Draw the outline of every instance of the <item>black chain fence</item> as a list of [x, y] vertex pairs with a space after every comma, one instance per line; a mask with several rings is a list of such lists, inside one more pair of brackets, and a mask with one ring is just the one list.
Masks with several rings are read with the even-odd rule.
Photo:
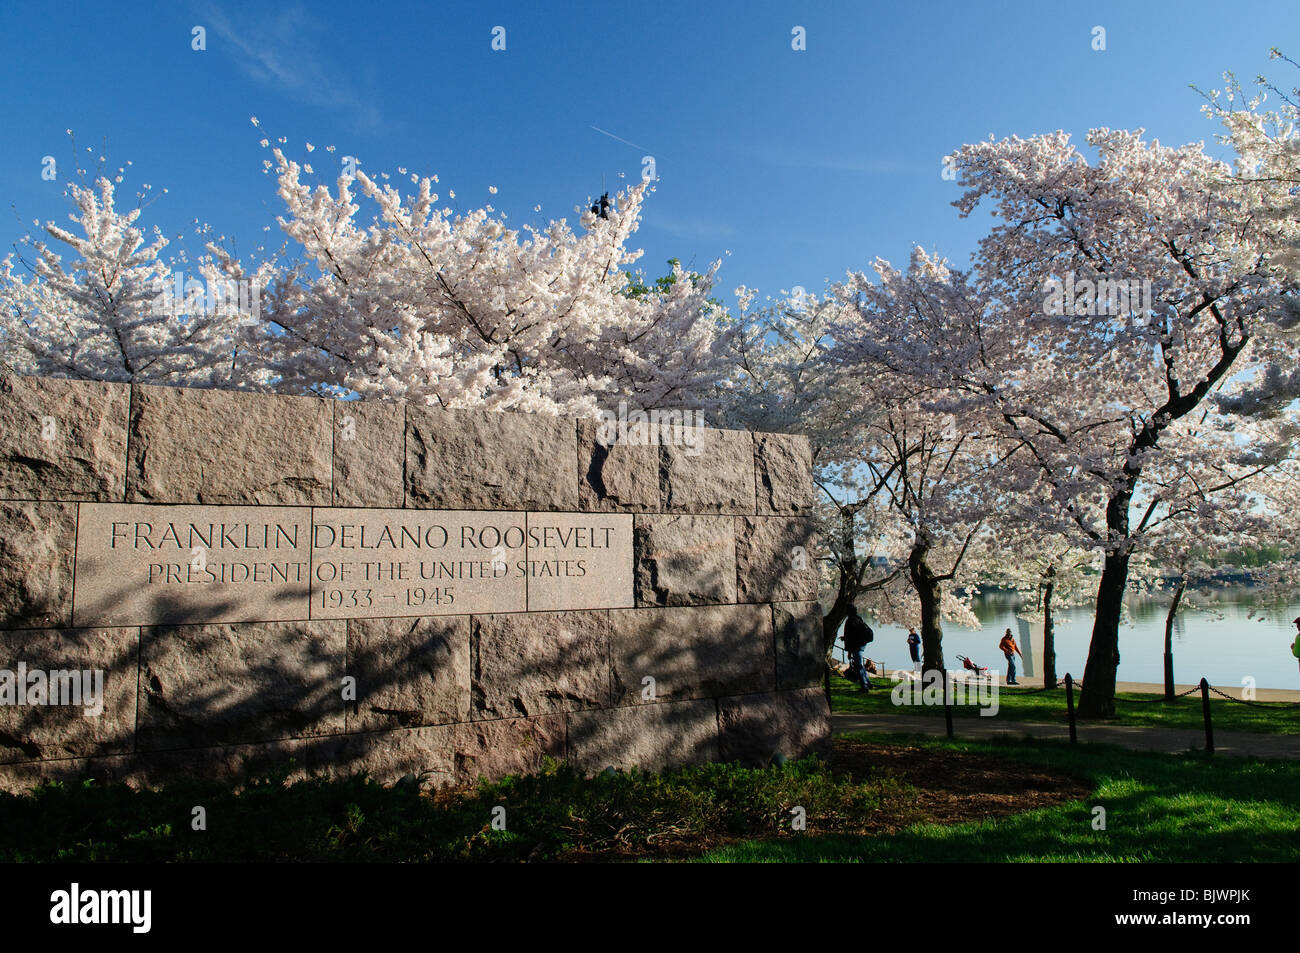
[[1210, 691], [1228, 700], [1236, 703], [1254, 707], [1259, 707], [1269, 709], [1274, 709], [1278, 707], [1293, 707], [1300, 706], [1300, 702], [1260, 702], [1238, 698], [1227, 694], [1212, 686], [1208, 686]]
[[[1149, 704], [1163, 702], [1170, 700], [1163, 695], [1158, 695], [1148, 699], [1129, 699], [1116, 696], [1114, 700], [1116, 703], [1133, 704]], [[1175, 695], [1174, 700], [1200, 691], [1199, 685], [1191, 688], [1184, 692]], [[1076, 682], [1076, 686], [1082, 686], [1083, 682]]]
[[[1207, 683], [1208, 690], [1227, 700], [1244, 705], [1274, 710], [1280, 708], [1300, 706], [1300, 701], [1292, 702], [1283, 701], [1261, 702], [1239, 698], [1228, 694]], [[1045, 691], [1063, 689], [1065, 685], [1061, 682], [1054, 686], [1044, 686], [1034, 689], [1014, 691], [1002, 687], [1001, 692], [1018, 697], [1038, 694]], [[1147, 699], [1135, 699], [1115, 697], [1114, 702], [1125, 704], [1151, 704], [1169, 701], [1164, 695], [1160, 694]], [[1201, 686], [1197, 685], [1175, 695], [1174, 700], [1185, 697], [1200, 691]], [[1084, 683], [1076, 679], [1073, 683], [1074, 688], [1081, 689]]]
[[1063, 688], [1063, 684], [1059, 684], [1051, 686], [1045, 685], [1039, 688], [1015, 691], [1009, 691], [1005, 688], [1001, 689], [1002, 691], [1015, 696], [1027, 696], [1041, 693], [1041, 692]]
[[[1112, 700], [1117, 704], [1141, 705], [1175, 701], [1198, 692], [1202, 695], [1203, 726], [1205, 737], [1205, 750], [1212, 754], [1215, 750], [1211, 710], [1208, 695], [1212, 692], [1229, 701], [1272, 710], [1285, 707], [1295, 707], [1299, 702], [1262, 703], [1234, 697], [1210, 685], [1207, 679], [1202, 678], [1199, 684], [1170, 698], [1163, 694], [1143, 699], [1122, 698], [1115, 695]], [[1083, 681], [1074, 681], [1067, 672], [1065, 680], [1070, 739], [1071, 743], [1078, 742], [1073, 689], [1083, 687]], [[1014, 693], [1018, 695], [1029, 695], [1047, 689], [1043, 688], [1032, 691]], [[948, 719], [948, 736], [953, 737], [952, 721]]]
[[[1276, 710], [1300, 706], [1300, 702], [1261, 702], [1235, 697], [1209, 684], [1208, 679], [1202, 678], [1199, 684], [1169, 698], [1162, 694], [1140, 699], [1113, 697], [1116, 704], [1141, 705], [1175, 701], [1199, 692], [1202, 696], [1202, 704], [1206, 752], [1213, 753], [1215, 749], [1209, 696], [1211, 692], [1228, 701], [1253, 707]], [[1050, 690], [1065, 689], [1067, 698], [1067, 714], [1070, 730], [1070, 742], [1077, 742], [1075, 707], [1073, 689], [1083, 689], [1084, 682], [1075, 680], [1067, 673], [1061, 684], [1050, 686], [1045, 685], [1036, 689], [1016, 690], [1001, 689], [1006, 693], [1017, 697], [1034, 695]], [[945, 702], [945, 711], [948, 737], [954, 737], [954, 726], [949, 703]], [[826, 685], [829, 702], [829, 680]]]

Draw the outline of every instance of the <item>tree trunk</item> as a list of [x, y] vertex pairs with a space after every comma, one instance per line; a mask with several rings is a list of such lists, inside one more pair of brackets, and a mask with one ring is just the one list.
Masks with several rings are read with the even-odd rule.
[[1142, 471], [1141, 461], [1147, 452], [1155, 449], [1161, 434], [1171, 423], [1190, 414], [1230, 371], [1237, 357], [1247, 345], [1250, 337], [1243, 332], [1234, 344], [1230, 340], [1226, 328], [1219, 341], [1220, 356], [1209, 372], [1190, 389], [1181, 389], [1171, 380], [1170, 397], [1134, 437], [1123, 468], [1123, 480], [1112, 492], [1107, 505], [1107, 552], [1097, 600], [1097, 609], [1078, 713], [1084, 718], [1103, 717], [1113, 714], [1116, 675], [1119, 663], [1118, 630], [1132, 547], [1129, 531], [1129, 508]]
[[1046, 579], [1043, 589], [1043, 597], [1042, 602], [1044, 614], [1043, 635], [1043, 672], [1044, 688], [1057, 688], [1057, 680], [1055, 664], [1054, 627], [1052, 600], [1056, 571], [1054, 566], [1049, 566], [1044, 574]]
[[941, 597], [941, 586], [927, 562], [930, 546], [929, 540], [919, 533], [909, 555], [910, 578], [919, 598], [921, 611], [921, 635], [923, 651], [923, 672], [932, 670], [943, 671], [945, 667], [942, 649], [942, 632], [940, 615]]
[[[1131, 545], [1129, 541], [1129, 511], [1132, 495], [1131, 489], [1117, 491], [1107, 502], [1107, 536], [1112, 542], [1107, 551], [1098, 588], [1094, 626], [1086, 662], [1081, 696], [1077, 713], [1080, 718], [1106, 718], [1114, 715], [1116, 675], [1119, 663], [1118, 636], [1131, 554]], [[1130, 487], [1136, 479], [1136, 471], [1130, 477]]]
[[839, 583], [837, 595], [828, 613], [823, 620], [823, 636], [825, 653], [828, 665], [830, 661], [839, 629], [852, 611], [859, 592], [858, 560], [855, 554], [856, 544], [855, 509], [840, 508], [840, 538]]
[[1169, 608], [1167, 614], [1165, 626], [1164, 661], [1164, 683], [1165, 697], [1167, 701], [1173, 701], [1176, 695], [1174, 677], [1172, 642], [1173, 630], [1176, 616], [1187, 585], [1187, 575], [1183, 574], [1180, 578]]
[[850, 591], [852, 587], [847, 583], [852, 574], [841, 565], [840, 578], [840, 586], [833, 604], [823, 620], [823, 635], [825, 654], [829, 662], [835, 646], [838, 631], [851, 612], [854, 604], [854, 598]]
[[1118, 632], [1127, 580], [1129, 553], [1125, 550], [1106, 556], [1098, 591], [1095, 620], [1084, 675], [1078, 713], [1080, 718], [1104, 718], [1113, 716], [1116, 677], [1120, 657], [1118, 649]]

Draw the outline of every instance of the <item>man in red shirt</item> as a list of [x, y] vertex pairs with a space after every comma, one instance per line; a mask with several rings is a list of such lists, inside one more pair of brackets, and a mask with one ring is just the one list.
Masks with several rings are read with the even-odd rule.
[[1019, 684], [1016, 678], [1015, 656], [1020, 654], [1023, 659], [1022, 653], [1012, 635], [1011, 629], [1007, 628], [1004, 635], [999, 643], [999, 650], [1003, 653], [1008, 665], [1006, 684], [1011, 685]]

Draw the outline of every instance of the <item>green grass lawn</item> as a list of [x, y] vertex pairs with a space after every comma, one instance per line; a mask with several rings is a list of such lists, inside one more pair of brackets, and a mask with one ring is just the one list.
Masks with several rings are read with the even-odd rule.
[[[263, 779], [237, 794], [214, 784], [177, 783], [157, 791], [135, 791], [122, 784], [47, 784], [28, 796], [0, 795], [0, 861], [402, 861], [522, 861], [673, 851], [675, 844], [704, 845], [724, 839], [773, 833], [789, 823], [789, 805], [798, 804], [824, 818], [870, 818], [884, 795], [897, 791], [898, 783], [886, 777], [862, 784], [835, 774], [825, 762], [811, 757], [776, 768], [753, 769], [727, 764], [706, 764], [653, 775], [640, 772], [613, 773], [586, 780], [558, 763], [536, 776], [510, 778], [459, 791], [422, 794], [414, 784], [387, 787], [366, 779], [283, 781], [283, 776]], [[191, 822], [195, 805], [206, 808], [206, 830], [194, 831]], [[504, 807], [504, 829], [493, 828], [496, 807]]]
[[[511, 778], [460, 790], [422, 793], [412, 784], [385, 787], [366, 779], [285, 781], [283, 775], [263, 779], [237, 794], [212, 783], [184, 782], [151, 792], [89, 781], [74, 785], [49, 784], [26, 796], [0, 795], [0, 861], [471, 861], [679, 859], [762, 861], [846, 860], [1295, 861], [1300, 854], [1300, 762], [1142, 753], [1107, 746], [1036, 741], [970, 741], [864, 736], [862, 742], [838, 741], [832, 762], [811, 758], [765, 769], [709, 764], [654, 774], [627, 771], [586, 779], [555, 763], [535, 777]], [[792, 805], [806, 811], [807, 830], [792, 830]], [[1092, 829], [1094, 805], [1107, 809], [1107, 830]], [[206, 811], [206, 830], [191, 829], [196, 805]], [[504, 807], [505, 830], [491, 824], [497, 807]], [[1046, 806], [1015, 813], [1032, 802]]]
[[[1152, 694], [1117, 693], [1116, 716], [1112, 719], [1084, 723], [1189, 728], [1203, 727], [1200, 692], [1170, 702], [1152, 700]], [[1211, 718], [1215, 730], [1283, 734], [1300, 734], [1300, 705], [1285, 703], [1255, 703], [1248, 705], [1211, 696]], [[858, 712], [872, 714], [896, 713], [943, 717], [943, 707], [932, 705], [894, 705], [891, 699], [892, 680], [880, 678], [871, 681], [876, 690], [869, 693], [860, 693], [854, 684], [840, 676], [832, 675], [832, 709], [837, 712]], [[1031, 689], [1001, 688], [998, 694], [999, 711], [996, 717], [1010, 721], [1067, 723], [1065, 688], [1036, 692]], [[978, 717], [979, 707], [974, 705], [955, 705], [952, 710], [954, 717]], [[1124, 700], [1138, 700], [1139, 704], [1126, 704]]]
[[[1093, 795], [1083, 800], [997, 819], [947, 825], [919, 824], [885, 838], [817, 834], [816, 818], [810, 814], [808, 830], [802, 835], [749, 841], [712, 850], [702, 860], [717, 862], [871, 862], [890, 861], [1217, 862], [1296, 861], [1300, 856], [1300, 763], [1197, 755], [1171, 755], [1134, 752], [1110, 746], [1021, 740], [967, 741], [863, 734], [862, 739], [900, 741], [919, 748], [970, 752], [1031, 763], [1088, 778], [1095, 786]], [[1095, 806], [1105, 808], [1106, 830], [1093, 830]]]

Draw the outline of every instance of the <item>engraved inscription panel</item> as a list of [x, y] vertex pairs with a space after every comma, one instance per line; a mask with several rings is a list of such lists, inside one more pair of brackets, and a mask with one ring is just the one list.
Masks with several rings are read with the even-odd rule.
[[480, 612], [520, 612], [526, 610], [526, 579], [520, 565], [525, 559], [525, 514], [518, 512], [399, 510], [328, 508], [313, 511], [311, 618], [332, 618], [452, 615]]
[[528, 607], [529, 611], [633, 607], [634, 603], [633, 576], [633, 518], [631, 514], [593, 514], [529, 513], [528, 518]]
[[428, 616], [625, 607], [634, 606], [632, 515], [307, 507], [266, 507], [79, 503], [74, 585], [74, 626], [115, 626]]
[[73, 624], [77, 626], [123, 626], [149, 624], [295, 620], [306, 619], [309, 585], [311, 508], [303, 507], [168, 505], [82, 503], [78, 508], [77, 548], [74, 575]]

